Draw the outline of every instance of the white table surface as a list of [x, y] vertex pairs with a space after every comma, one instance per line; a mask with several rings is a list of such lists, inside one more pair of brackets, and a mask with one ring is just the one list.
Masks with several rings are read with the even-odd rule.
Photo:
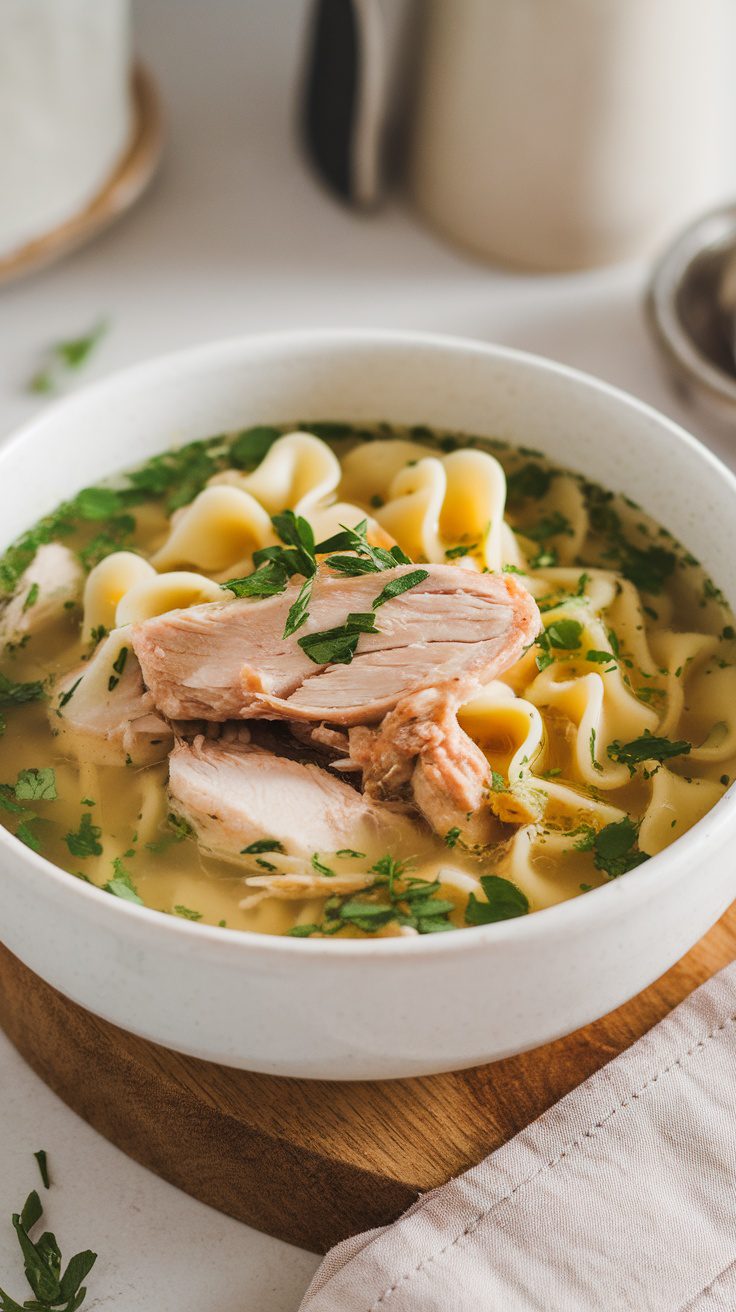
[[[647, 272], [643, 264], [570, 276], [523, 276], [486, 269], [438, 242], [398, 200], [373, 218], [358, 218], [329, 199], [310, 177], [294, 141], [294, 94], [304, 26], [305, 0], [207, 0], [139, 0], [138, 45], [159, 78], [169, 120], [170, 140], [161, 176], [141, 207], [89, 248], [53, 269], [0, 292], [0, 435], [32, 416], [40, 402], [23, 391], [46, 343], [87, 330], [102, 314], [110, 317], [111, 331], [84, 374], [85, 381], [154, 354], [212, 338], [259, 330], [311, 326], [376, 326], [451, 332], [532, 350], [590, 371], [638, 395], [687, 425], [736, 466], [736, 444], [685, 409], [661, 374], [641, 318], [641, 294]], [[24, 1281], [9, 1217], [38, 1182], [32, 1151], [47, 1148], [55, 1184], [48, 1198], [48, 1219], [66, 1254], [89, 1245], [99, 1252], [86, 1306], [126, 1312], [293, 1312], [318, 1262], [314, 1256], [259, 1234], [191, 1200], [129, 1160], [77, 1118], [34, 1076], [0, 1034], [0, 1285], [22, 1300]]]

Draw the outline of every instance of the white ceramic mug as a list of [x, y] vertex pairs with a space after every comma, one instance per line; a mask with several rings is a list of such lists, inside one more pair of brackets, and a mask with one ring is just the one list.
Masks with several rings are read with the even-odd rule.
[[624, 258], [648, 249], [723, 190], [728, 64], [732, 18], [727, 0], [425, 0], [419, 10], [424, 28], [410, 166], [412, 191], [420, 211], [445, 234], [484, 257], [542, 269], [582, 267]]

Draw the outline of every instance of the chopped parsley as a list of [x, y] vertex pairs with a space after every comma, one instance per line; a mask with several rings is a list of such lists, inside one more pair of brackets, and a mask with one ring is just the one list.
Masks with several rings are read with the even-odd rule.
[[41, 852], [41, 843], [38, 837], [30, 827], [29, 823], [24, 819], [18, 826], [16, 833], [17, 838], [34, 851]]
[[436, 933], [453, 929], [447, 917], [455, 908], [454, 903], [439, 896], [441, 886], [438, 878], [431, 881], [411, 876], [406, 865], [389, 856], [380, 858], [369, 870], [375, 880], [359, 895], [352, 894], [330, 897], [325, 904], [323, 922], [297, 925], [285, 932], [292, 937], [307, 937], [317, 933], [330, 937], [351, 926], [371, 935], [392, 922], [415, 929], [420, 934]]
[[76, 690], [82, 681], [83, 676], [79, 676], [69, 689], [59, 696], [58, 707], [62, 708], [66, 706], [73, 696]]
[[346, 858], [353, 858], [358, 859], [365, 858], [366, 854], [352, 849], [340, 849], [335, 854], [336, 856]]
[[37, 394], [49, 394], [57, 391], [66, 375], [78, 369], [86, 362], [108, 330], [108, 322], [101, 319], [89, 332], [77, 337], [59, 341], [49, 348], [44, 365], [29, 379], [28, 390]]
[[536, 643], [540, 650], [536, 657], [537, 668], [542, 671], [552, 664], [555, 658], [554, 651], [572, 651], [580, 648], [583, 626], [578, 620], [562, 618], [555, 621], [543, 630], [537, 638]]
[[299, 645], [308, 657], [316, 664], [347, 664], [351, 662], [356, 651], [359, 639], [362, 634], [379, 632], [375, 624], [374, 612], [361, 613], [349, 613], [343, 624], [322, 632], [308, 634], [298, 640]]
[[474, 542], [466, 545], [460, 544], [451, 547], [445, 550], [445, 558], [448, 560], [458, 559], [468, 555], [479, 548], [479, 542]]
[[122, 646], [118, 655], [113, 663], [112, 667], [115, 673], [110, 676], [108, 682], [108, 691], [112, 691], [119, 683], [124, 670], [129, 650], [127, 646]]
[[653, 735], [648, 729], [641, 737], [624, 744], [616, 740], [608, 745], [608, 756], [612, 761], [627, 765], [631, 777], [635, 774], [636, 766], [643, 761], [654, 760], [660, 762], [678, 756], [689, 754], [692, 744], [684, 740], [673, 741], [666, 738]]
[[46, 1151], [42, 1149], [33, 1154], [38, 1164], [39, 1170], [43, 1184], [46, 1189], [50, 1189], [50, 1181], [48, 1169], [47, 1155]]
[[40, 592], [39, 583], [33, 582], [24, 600], [22, 608], [23, 613], [32, 608], [36, 604]]
[[284, 848], [281, 842], [277, 840], [268, 838], [257, 840], [242, 849], [240, 854], [260, 854], [270, 852], [284, 853]]
[[41, 699], [44, 695], [43, 683], [39, 681], [19, 682], [14, 681], [0, 671], [0, 706], [25, 703], [29, 701]]
[[101, 828], [92, 823], [92, 817], [90, 813], [83, 813], [78, 831], [68, 833], [64, 838], [71, 854], [77, 857], [86, 858], [102, 854], [103, 849], [99, 841], [102, 834]]
[[311, 858], [311, 865], [314, 872], [321, 877], [331, 878], [335, 876], [335, 870], [327, 866], [320, 861], [318, 853], [314, 853]]
[[56, 800], [58, 796], [56, 788], [55, 771], [50, 767], [44, 767], [39, 769], [24, 769], [19, 773], [15, 787], [15, 795], [18, 800], [36, 800], [49, 801]]
[[238, 433], [232, 442], [229, 449], [229, 461], [232, 466], [242, 470], [251, 471], [259, 465], [281, 434], [277, 428], [261, 425], [249, 428]]
[[637, 844], [638, 836], [638, 827], [629, 817], [624, 817], [621, 821], [610, 823], [596, 834], [592, 844], [595, 867], [612, 879], [617, 877], [640, 865], [649, 859], [649, 854], [640, 851]]
[[461, 829], [457, 826], [453, 826], [444, 834], [444, 841], [447, 847], [452, 849], [456, 846], [461, 834]]
[[114, 877], [103, 885], [104, 891], [124, 900], [130, 901], [139, 905], [143, 905], [143, 901], [139, 896], [131, 875], [124, 866], [122, 858], [116, 857], [113, 861]]
[[[0, 1307], [3, 1312], [21, 1312], [25, 1309], [36, 1309], [40, 1312], [55, 1308], [62, 1312], [77, 1312], [84, 1302], [87, 1292], [83, 1282], [95, 1263], [97, 1255], [89, 1249], [72, 1256], [62, 1274], [62, 1255], [54, 1234], [47, 1231], [35, 1242], [31, 1237], [31, 1233], [43, 1215], [43, 1208], [38, 1193], [34, 1190], [29, 1195], [20, 1213], [13, 1214], [12, 1221], [23, 1257], [25, 1277], [33, 1295], [33, 1300], [27, 1300], [21, 1305], [0, 1288]], [[43, 1175], [42, 1159], [45, 1165], [45, 1154], [36, 1154]], [[48, 1187], [47, 1174], [43, 1182]]]
[[181, 918], [191, 921], [200, 921], [203, 917], [201, 912], [188, 908], [182, 904], [178, 904], [173, 907], [173, 913]]
[[574, 531], [570, 522], [562, 513], [555, 511], [532, 524], [523, 527], [518, 530], [523, 536], [532, 541], [545, 544], [552, 538], [560, 536], [573, 536]]
[[391, 600], [425, 581], [429, 577], [428, 570], [418, 569], [398, 577], [387, 583], [371, 604], [374, 610]]
[[548, 492], [553, 476], [552, 472], [536, 462], [528, 462], [507, 475], [507, 498], [510, 505], [517, 504], [528, 499], [541, 499]]
[[465, 924], [475, 926], [498, 922], [518, 917], [529, 913], [529, 903], [525, 893], [510, 881], [497, 875], [482, 875], [480, 881], [486, 901], [479, 901], [474, 893], [470, 893], [465, 912]]
[[596, 740], [597, 736], [596, 729], [593, 727], [590, 732], [589, 743], [589, 749], [591, 761], [594, 770], [600, 773], [603, 773], [603, 765], [597, 760], [596, 749]]

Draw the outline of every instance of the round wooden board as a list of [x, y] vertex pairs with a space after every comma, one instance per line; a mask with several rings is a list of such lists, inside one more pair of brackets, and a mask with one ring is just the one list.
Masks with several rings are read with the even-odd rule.
[[183, 1056], [127, 1034], [76, 1006], [40, 980], [5, 949], [0, 947], [0, 1024], [29, 1064], [69, 1106], [129, 1155], [193, 1196], [259, 1229], [320, 1253], [352, 1233], [392, 1221], [422, 1193], [482, 1159], [648, 1030], [692, 990], [736, 957], [736, 904], [700, 943], [661, 979], [629, 1003], [593, 1025], [545, 1047], [485, 1067], [435, 1077], [373, 1083], [335, 1083], [289, 1080], [238, 1071]]

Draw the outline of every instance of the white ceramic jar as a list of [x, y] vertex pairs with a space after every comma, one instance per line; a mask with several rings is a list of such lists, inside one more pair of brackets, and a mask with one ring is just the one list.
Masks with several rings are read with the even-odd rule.
[[621, 259], [648, 249], [697, 209], [715, 200], [723, 181], [729, 38], [732, 20], [728, 0], [425, 0], [419, 11], [424, 28], [411, 162], [411, 187], [420, 211], [445, 234], [484, 257], [542, 269], [582, 267]]
[[76, 215], [89, 204], [111, 176], [130, 143], [132, 120], [130, 81], [130, 0], [0, 0], [0, 258], [8, 257]]

